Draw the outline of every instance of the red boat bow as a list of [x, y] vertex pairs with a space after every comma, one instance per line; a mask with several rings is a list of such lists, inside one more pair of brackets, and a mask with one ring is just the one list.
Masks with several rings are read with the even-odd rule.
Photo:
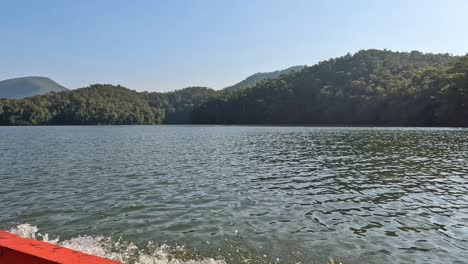
[[31, 239], [23, 238], [13, 234], [4, 231], [0, 231], [0, 264], [59, 264], [119, 264], [119, 262], [87, 254], [59, 246], [52, 244]]

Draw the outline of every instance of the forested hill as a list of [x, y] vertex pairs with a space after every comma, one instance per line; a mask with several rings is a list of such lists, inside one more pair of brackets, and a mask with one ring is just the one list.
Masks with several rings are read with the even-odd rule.
[[355, 54], [325, 61], [301, 71], [262, 83], [252, 88], [242, 90], [226, 98], [211, 100], [195, 109], [192, 118], [193, 123], [220, 124], [286, 124], [331, 125], [426, 126], [468, 126], [468, 86], [467, 81], [468, 57], [452, 57], [447, 54], [425, 54], [418, 52], [407, 53], [375, 50], [365, 50]]
[[159, 93], [137, 92], [119, 86], [105, 85], [96, 85], [67, 92], [54, 93], [17, 100], [0, 99], [0, 125], [47, 125], [136, 124], [280, 124], [331, 125], [424, 126], [468, 126], [468, 57], [453, 57], [447, 54], [425, 54], [418, 52], [396, 52], [376, 50], [366, 50], [338, 58], [321, 62], [311, 67], [259, 83], [253, 87], [242, 89], [236, 92], [218, 91], [202, 87], [192, 87], [168, 93]]
[[45, 77], [35, 76], [30, 77], [24, 77], [11, 79], [0, 81], [0, 98], [9, 98], [16, 99], [45, 94], [52, 92], [56, 92], [67, 91], [68, 89], [60, 85], [54, 81], [49, 78]]
[[54, 93], [17, 100], [0, 99], [0, 125], [119, 125], [142, 124], [179, 123], [191, 123], [191, 113], [195, 104], [200, 105], [220, 93], [204, 87], [192, 87], [168, 93], [159, 93], [137, 92], [123, 87], [103, 84], [96, 84], [89, 87], [73, 90], [66, 92]]
[[277, 78], [283, 75], [285, 75], [295, 71], [299, 71], [306, 67], [307, 66], [294, 66], [289, 68], [272, 72], [258, 73], [252, 75], [248, 77], [242, 81], [234, 85], [224, 88], [224, 90], [231, 91], [237, 91], [241, 89], [246, 88], [252, 87], [261, 82], [264, 81], [271, 79]]

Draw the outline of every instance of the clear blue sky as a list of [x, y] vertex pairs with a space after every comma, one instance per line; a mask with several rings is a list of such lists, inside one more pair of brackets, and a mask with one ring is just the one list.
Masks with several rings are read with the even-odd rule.
[[2, 0], [0, 6], [0, 79], [33, 75], [47, 76], [70, 88], [78, 88], [94, 83], [120, 84], [136, 90], [167, 91], [194, 85], [221, 88], [235, 83], [255, 72], [273, 71], [295, 65], [312, 65], [319, 61], [369, 48], [387, 49], [403, 51], [416, 50], [460, 54], [468, 54], [468, 0], [325, 0], [321, 1], [307, 0], [159, 0]]

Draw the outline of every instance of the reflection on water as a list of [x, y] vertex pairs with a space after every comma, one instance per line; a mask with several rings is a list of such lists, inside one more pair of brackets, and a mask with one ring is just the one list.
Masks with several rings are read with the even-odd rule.
[[268, 127], [139, 126], [131, 127], [0, 127], [0, 228], [8, 229], [22, 223], [37, 225], [45, 232], [69, 239], [82, 235], [114, 237], [143, 244], [153, 241], [184, 245], [207, 257], [223, 258], [229, 263], [240, 263], [250, 258], [252, 264], [261, 260], [285, 263], [326, 263], [330, 257], [338, 257], [345, 263], [465, 263], [468, 255], [468, 129], [425, 129]]

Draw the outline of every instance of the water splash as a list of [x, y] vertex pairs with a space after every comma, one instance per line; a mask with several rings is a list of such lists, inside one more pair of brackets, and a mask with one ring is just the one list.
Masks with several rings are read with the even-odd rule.
[[132, 242], [126, 242], [120, 239], [116, 241], [111, 238], [102, 236], [80, 236], [66, 240], [62, 240], [58, 237], [51, 239], [47, 233], [43, 234], [38, 232], [39, 228], [36, 226], [28, 224], [22, 224], [8, 231], [22, 237], [34, 239], [58, 245], [85, 253], [102, 257], [125, 263], [134, 264], [226, 264], [225, 260], [216, 260], [212, 258], [196, 258], [191, 255], [192, 259], [188, 259], [188, 255], [184, 247], [180, 246], [170, 246], [165, 244], [159, 245], [149, 241], [146, 248], [140, 249]]

